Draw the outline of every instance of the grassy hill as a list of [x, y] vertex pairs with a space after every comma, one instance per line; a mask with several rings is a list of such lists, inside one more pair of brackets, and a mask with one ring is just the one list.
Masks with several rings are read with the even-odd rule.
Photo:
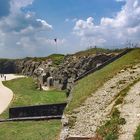
[[79, 107], [87, 98], [88, 97], [93, 93], [100, 87], [108, 80], [110, 79], [118, 72], [122, 69], [124, 69], [128, 67], [130, 67], [135, 64], [140, 63], [140, 49], [135, 49], [127, 54], [116, 61], [108, 65], [102, 69], [98, 71], [94, 72], [96, 73], [91, 74], [77, 82], [75, 86], [72, 91], [72, 99], [65, 111], [66, 114], [71, 114], [75, 108]]
[[6, 58], [8, 59], [4, 58], [0, 58], [0, 68], [4, 67], [6, 63], [8, 63], [13, 62], [13, 63], [19, 60], [23, 60], [28, 61], [29, 60], [37, 62], [40, 62], [45, 61], [50, 59], [51, 60], [52, 60], [54, 66], [56, 66], [62, 63], [64, 59], [65, 55], [61, 54], [54, 54], [50, 55], [46, 57], [28, 57], [21, 59], [10, 59]]
[[61, 127], [61, 123], [60, 120], [54, 120], [50, 121], [36, 121], [18, 122], [14, 122], [0, 123], [0, 140], [57, 140], [58, 136], [60, 132]]
[[[88, 124], [90, 128], [92, 123], [87, 124], [86, 122], [85, 127], [85, 129], [84, 126], [84, 122], [83, 118], [85, 119], [87, 117], [81, 117], [80, 119], [80, 114], [79, 112], [81, 108], [76, 110], [75, 109], [79, 107], [83, 104], [85, 100], [96, 92], [99, 88], [103, 86], [103, 84], [112, 78], [119, 72], [123, 69], [123, 70], [127, 70], [127, 68], [131, 68], [135, 65], [140, 63], [140, 49], [138, 48], [137, 48], [128, 53], [117, 60], [104, 67], [104, 68], [91, 74], [80, 80], [76, 83], [71, 93], [71, 100], [68, 105], [68, 106], [65, 111], [66, 116], [70, 117], [69, 118], [69, 127], [71, 131], [71, 128], [74, 135], [74, 131], [78, 133], [82, 131], [83, 129], [81, 129], [77, 132], [79, 126], [83, 127], [85, 130], [86, 129]], [[119, 110], [116, 107], [117, 105], [122, 103], [124, 98], [131, 87], [132, 86], [140, 80], [140, 78], [120, 92], [118, 97], [111, 111], [110, 118], [105, 124], [99, 127], [96, 132], [97, 134], [106, 140], [116, 140], [118, 139], [119, 131], [119, 125], [121, 125], [125, 124], [125, 118], [121, 118]], [[134, 136], [135, 140], [139, 140], [140, 136], [140, 126], [139, 126]], [[86, 108], [90, 108], [88, 105], [84, 107]], [[78, 123], [82, 123], [81, 125]], [[81, 111], [83, 114], [82, 109]], [[81, 119], [82, 121], [79, 120]], [[91, 121], [90, 119], [89, 122]]]
[[107, 53], [105, 54], [112, 53], [119, 53], [125, 49], [112, 49], [98, 48], [89, 48], [89, 49], [75, 53], [74, 55], [78, 57], [86, 56], [98, 53]]
[[[77, 82], [74, 87], [71, 94], [72, 94], [72, 99], [65, 111], [65, 114], [72, 114], [75, 108], [78, 108], [85, 100], [108, 80], [110, 79], [117, 73], [121, 70], [132, 66], [138, 63], [140, 63], [140, 49], [135, 49], [127, 54], [116, 61], [108, 65], [102, 69], [91, 74]], [[1, 123], [0, 126], [0, 139], [13, 140], [25, 140], [29, 139], [34, 140], [43, 140], [45, 139], [50, 140], [54, 140], [58, 137], [61, 127], [61, 122], [58, 120], [54, 120], [52, 121], [41, 121], [35, 122], [31, 121], [27, 122], [23, 122]], [[29, 105], [36, 104], [51, 103], [62, 102], [66, 100], [66, 97], [64, 92], [54, 91], [50, 91], [46, 92], [42, 91], [38, 91], [35, 89], [35, 85], [32, 80], [31, 78], [21, 78], [23, 79], [18, 79], [6, 82], [3, 84], [13, 90], [14, 94], [16, 95], [11, 105], [12, 106], [16, 106]], [[95, 53], [95, 49], [89, 49], [91, 50], [84, 51], [77, 53], [75, 54], [80, 57], [86, 54], [87, 55]], [[57, 55], [53, 55], [49, 57], [55, 58], [58, 63], [64, 59], [64, 56]], [[140, 138], [140, 128], [139, 126], [135, 135], [136, 139], [137, 140]], [[0, 118], [6, 118], [8, 115], [8, 110], [0, 116]], [[118, 124], [115, 117], [115, 124], [114, 122], [114, 118], [112, 118], [115, 128]], [[107, 51], [112, 52], [109, 50], [100, 49], [101, 52], [106, 52]], [[117, 121], [121, 120], [120, 119], [118, 115], [117, 117]], [[34, 61], [42, 61], [38, 59]], [[114, 133], [114, 128], [112, 126], [113, 131]], [[120, 50], [115, 51], [118, 52], [122, 50]], [[111, 126], [113, 125], [111, 121]], [[110, 129], [110, 124], [109, 127]]]
[[36, 62], [47, 61], [45, 60], [51, 59], [53, 61], [53, 65], [58, 65], [62, 62], [63, 62], [65, 55], [61, 54], [53, 54], [51, 55], [47, 56], [49, 57], [35, 57], [31, 58], [29, 57], [24, 59], [30, 59]]
[[[16, 79], [9, 81], [4, 81], [3, 83], [4, 85], [12, 90], [14, 94], [14, 98], [10, 106], [11, 107], [21, 106], [34, 105], [57, 103], [61, 103], [65, 101], [66, 100], [66, 96], [65, 92], [61, 91], [52, 90], [48, 91], [40, 91], [36, 89], [36, 87], [35, 83], [34, 83], [32, 78], [19, 78], [21, 79]], [[7, 110], [1, 115], [0, 116], [1, 118], [5, 118], [8, 117], [8, 110]]]

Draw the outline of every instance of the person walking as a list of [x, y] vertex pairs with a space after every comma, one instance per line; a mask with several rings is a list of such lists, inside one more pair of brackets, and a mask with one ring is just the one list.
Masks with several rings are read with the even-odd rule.
[[4, 76], [5, 82], [6, 80], [6, 76]]

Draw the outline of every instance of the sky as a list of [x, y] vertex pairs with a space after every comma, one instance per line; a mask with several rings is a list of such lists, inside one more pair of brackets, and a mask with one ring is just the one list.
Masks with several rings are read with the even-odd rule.
[[[25, 57], [30, 56], [30, 57], [47, 56], [54, 53], [62, 53], [66, 54], [73, 53], [77, 51], [84, 50], [92, 46], [102, 47], [107, 48], [111, 48], [124, 47], [128, 41], [134, 43], [140, 43], [140, 0], [0, 0], [0, 58], [21, 58]], [[53, 41], [57, 37], [57, 42]]]

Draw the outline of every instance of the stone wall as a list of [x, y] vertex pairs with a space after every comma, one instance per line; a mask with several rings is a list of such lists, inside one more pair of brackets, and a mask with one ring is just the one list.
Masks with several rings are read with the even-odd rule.
[[37, 82], [39, 88], [43, 86], [49, 86], [47, 87], [54, 86], [52, 87], [62, 90], [68, 89], [66, 90], [70, 91], [73, 85], [75, 80], [82, 75], [87, 72], [101, 65], [108, 60], [113, 57], [114, 57], [115, 54], [109, 54], [101, 53], [97, 55], [93, 54], [81, 56], [73, 55], [66, 55], [63, 61], [60, 65], [54, 66], [53, 64], [53, 60], [49, 59], [48, 59], [41, 61], [34, 61], [33, 59], [29, 59], [29, 58], [19, 60], [15, 60], [11, 62], [7, 61], [1, 66], [0, 64], [0, 68], [3, 69], [1, 72], [6, 73], [20, 73], [28, 76], [32, 76]]
[[42, 66], [38, 67], [34, 72], [35, 75], [38, 75], [38, 78], [41, 84], [48, 86], [49, 84], [48, 82], [51, 76], [51, 79], [53, 79], [53, 86], [58, 89], [63, 90], [68, 89], [66, 90], [71, 90], [72, 87], [74, 83], [75, 79], [76, 79], [81, 75], [86, 72], [100, 65], [114, 56], [115, 55], [97, 54], [99, 55], [94, 55], [79, 57], [81, 58], [74, 56], [69, 56], [65, 57], [65, 59], [63, 63], [57, 67], [52, 67], [52, 66], [43, 68], [45, 67]]

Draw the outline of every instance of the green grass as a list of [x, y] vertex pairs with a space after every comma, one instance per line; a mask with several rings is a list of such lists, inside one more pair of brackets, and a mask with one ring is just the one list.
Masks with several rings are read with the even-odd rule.
[[28, 57], [24, 59], [27, 60], [32, 60], [36, 62], [47, 61], [45, 60], [51, 59], [53, 63], [53, 66], [56, 66], [62, 63], [64, 59], [65, 55], [61, 54], [53, 54], [51, 55], [47, 56], [49, 57], [33, 57], [35, 58]]
[[31, 122], [33, 121], [25, 122], [14, 122], [0, 123], [0, 140], [57, 140], [58, 136], [60, 132], [61, 124], [60, 120], [54, 120], [52, 121], [37, 121]]
[[122, 118], [120, 117], [120, 113], [117, 108], [114, 108], [112, 112], [112, 114], [110, 120], [109, 120], [102, 126], [97, 130], [97, 133], [103, 137], [104, 139], [105, 140], [117, 140], [118, 138], [119, 125], [122, 125], [126, 123], [124, 118]]
[[[61, 129], [61, 121], [59, 120], [53, 120], [51, 121], [35, 121], [15, 122], [8, 122], [0, 123], [0, 140], [55, 140], [57, 139]], [[59, 91], [39, 91], [37, 90], [32, 78], [20, 78], [22, 79], [17, 79], [9, 81], [3, 82], [5, 86], [6, 86], [11, 89], [14, 93], [14, 98], [10, 106], [11, 107], [21, 106], [34, 105], [44, 104], [51, 103], [58, 103], [66, 101], [66, 96], [65, 92]], [[0, 117], [1, 118], [7, 118], [8, 116], [8, 108]]]
[[134, 135], [134, 140], [140, 140], [140, 124], [137, 129], [135, 134]]
[[88, 48], [87, 50], [81, 51], [74, 54], [75, 55], [78, 57], [86, 56], [98, 53], [118, 53], [124, 50], [122, 49], [114, 49], [114, 50], [102, 48], [95, 48], [97, 49], [93, 48]]
[[58, 65], [62, 63], [64, 59], [65, 56], [61, 54], [53, 54], [49, 56], [48, 55], [47, 59], [51, 59], [53, 61], [53, 65]]
[[128, 67], [130, 67], [138, 63], [140, 63], [140, 49], [135, 49], [127, 54], [116, 61], [108, 65], [102, 69], [98, 71], [94, 72], [96, 73], [91, 74], [77, 82], [77, 83], [73, 89], [72, 93], [71, 93], [73, 97], [70, 103], [69, 104], [68, 108], [66, 108], [65, 113], [67, 114], [71, 114], [73, 110], [81, 105], [87, 98], [89, 96], [93, 93], [100, 87], [108, 80], [110, 79], [118, 72], [122, 69], [124, 69]]
[[[66, 101], [66, 96], [65, 92], [61, 91], [54, 91], [56, 90], [48, 91], [40, 91], [36, 89], [36, 85], [34, 83], [32, 78], [19, 78], [21, 79], [16, 79], [9, 81], [7, 81], [3, 82], [5, 86], [6, 86], [12, 90], [14, 94], [14, 98], [10, 106], [10, 107], [23, 106], [32, 105], [36, 105], [52, 103], [61, 103]], [[8, 110], [6, 110], [0, 117], [0, 118], [4, 118], [8, 116]]]

